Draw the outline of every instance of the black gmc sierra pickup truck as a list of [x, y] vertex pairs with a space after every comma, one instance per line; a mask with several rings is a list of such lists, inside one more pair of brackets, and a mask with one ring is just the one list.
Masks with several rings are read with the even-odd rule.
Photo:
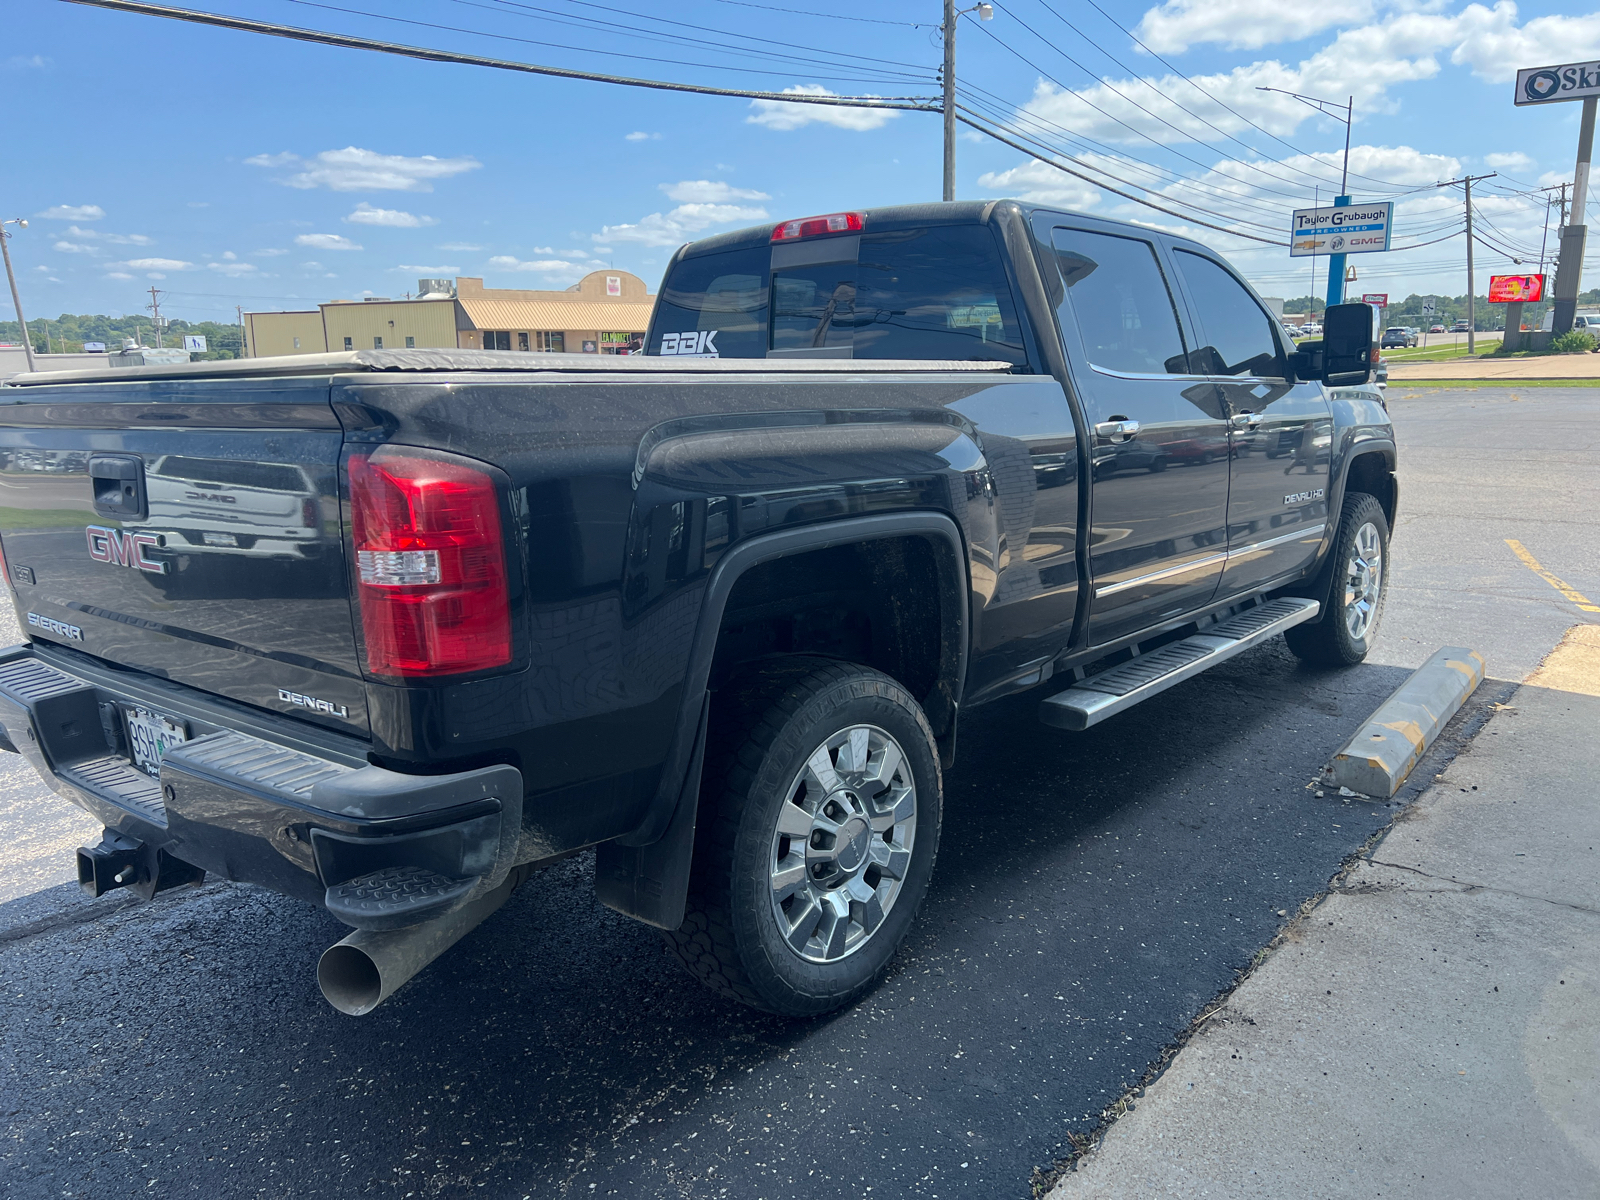
[[596, 891], [605, 904], [658, 927], [692, 974], [727, 996], [782, 1014], [820, 1014], [860, 996], [881, 976], [928, 889], [941, 829], [941, 782], [965, 707], [1044, 684], [1043, 723], [1079, 731], [1281, 632], [1301, 658], [1338, 665], [1363, 658], [1381, 613], [1397, 494], [1393, 432], [1371, 375], [1373, 322], [1365, 305], [1329, 308], [1324, 342], [1295, 348], [1247, 284], [1203, 245], [1129, 225], [1000, 201], [892, 208], [790, 221], [685, 245], [669, 265], [642, 355], [615, 357], [438, 350], [351, 353], [16, 377], [0, 390], [0, 540], [26, 643], [0, 652], [0, 738], [107, 830], [77, 861], [91, 895], [126, 886], [147, 897], [215, 873], [318, 903], [356, 932], [321, 956], [322, 991], [343, 1012], [365, 1013], [488, 915], [538, 866], [594, 846]]

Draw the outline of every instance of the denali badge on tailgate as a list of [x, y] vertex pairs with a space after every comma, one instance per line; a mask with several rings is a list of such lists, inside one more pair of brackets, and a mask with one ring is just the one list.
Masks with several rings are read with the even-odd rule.
[[349, 715], [347, 706], [337, 704], [311, 696], [280, 688], [277, 692], [280, 701], [307, 708], [311, 710], [347, 719]]
[[166, 572], [168, 566], [164, 561], [147, 558], [146, 551], [158, 545], [157, 537], [149, 534], [139, 534], [91, 525], [86, 527], [89, 555], [97, 561], [135, 568], [148, 572], [162, 574]]

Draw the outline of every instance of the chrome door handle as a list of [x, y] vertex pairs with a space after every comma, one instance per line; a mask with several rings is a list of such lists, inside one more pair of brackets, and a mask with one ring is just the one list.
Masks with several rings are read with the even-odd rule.
[[1260, 424], [1262, 418], [1261, 414], [1247, 412], [1233, 415], [1230, 419], [1231, 426], [1236, 429], [1253, 429]]
[[1114, 441], [1122, 441], [1136, 435], [1140, 428], [1140, 421], [1127, 419], [1117, 419], [1109, 421], [1101, 422], [1095, 425], [1096, 434]]

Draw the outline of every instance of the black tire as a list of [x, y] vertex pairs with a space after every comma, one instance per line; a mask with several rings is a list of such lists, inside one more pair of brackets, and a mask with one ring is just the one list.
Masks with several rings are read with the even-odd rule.
[[[1381, 504], [1370, 494], [1355, 492], [1347, 494], [1336, 536], [1329, 554], [1326, 585], [1318, 597], [1323, 605], [1319, 620], [1292, 627], [1284, 635], [1290, 650], [1303, 661], [1320, 665], [1347, 666], [1363, 661], [1377, 637], [1389, 584], [1389, 527]], [[1370, 602], [1370, 616], [1359, 635], [1351, 629], [1350, 612], [1353, 602], [1347, 602], [1353, 591], [1351, 585], [1357, 540], [1369, 526], [1375, 532], [1380, 551], [1376, 595]]]
[[[866, 666], [798, 656], [752, 670], [715, 695], [700, 804], [692, 878], [684, 923], [665, 940], [690, 973], [716, 992], [756, 1008], [791, 1017], [814, 1017], [851, 1003], [877, 985], [926, 895], [937, 850], [942, 809], [942, 781], [934, 738], [919, 705], [895, 680]], [[864, 931], [860, 945], [831, 961], [810, 961], [786, 941], [774, 897], [773, 863], [783, 840], [778, 821], [793, 817], [790, 786], [829, 737], [864, 725], [890, 735], [903, 754], [901, 773], [915, 788], [914, 834], [897, 889], [873, 932]], [[803, 836], [791, 844], [811, 868], [812, 841]], [[877, 848], [873, 833], [855, 842]]]
[[1167, 457], [1163, 454], [1153, 458], [1147, 469], [1151, 473], [1159, 473], [1166, 470], [1168, 463]]

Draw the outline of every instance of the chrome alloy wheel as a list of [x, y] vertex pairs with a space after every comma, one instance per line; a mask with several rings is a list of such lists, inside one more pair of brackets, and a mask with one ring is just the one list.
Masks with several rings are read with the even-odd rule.
[[910, 864], [916, 825], [916, 795], [912, 772], [896, 739], [877, 726], [857, 725], [834, 733], [811, 754], [789, 785], [772, 843], [770, 875], [772, 904], [780, 932], [794, 952], [809, 963], [832, 963], [854, 953], [870, 940], [896, 902]]
[[1347, 565], [1344, 593], [1344, 619], [1351, 640], [1360, 641], [1372, 630], [1383, 585], [1383, 562], [1382, 541], [1376, 525], [1369, 522], [1362, 525], [1355, 534], [1350, 560]]

